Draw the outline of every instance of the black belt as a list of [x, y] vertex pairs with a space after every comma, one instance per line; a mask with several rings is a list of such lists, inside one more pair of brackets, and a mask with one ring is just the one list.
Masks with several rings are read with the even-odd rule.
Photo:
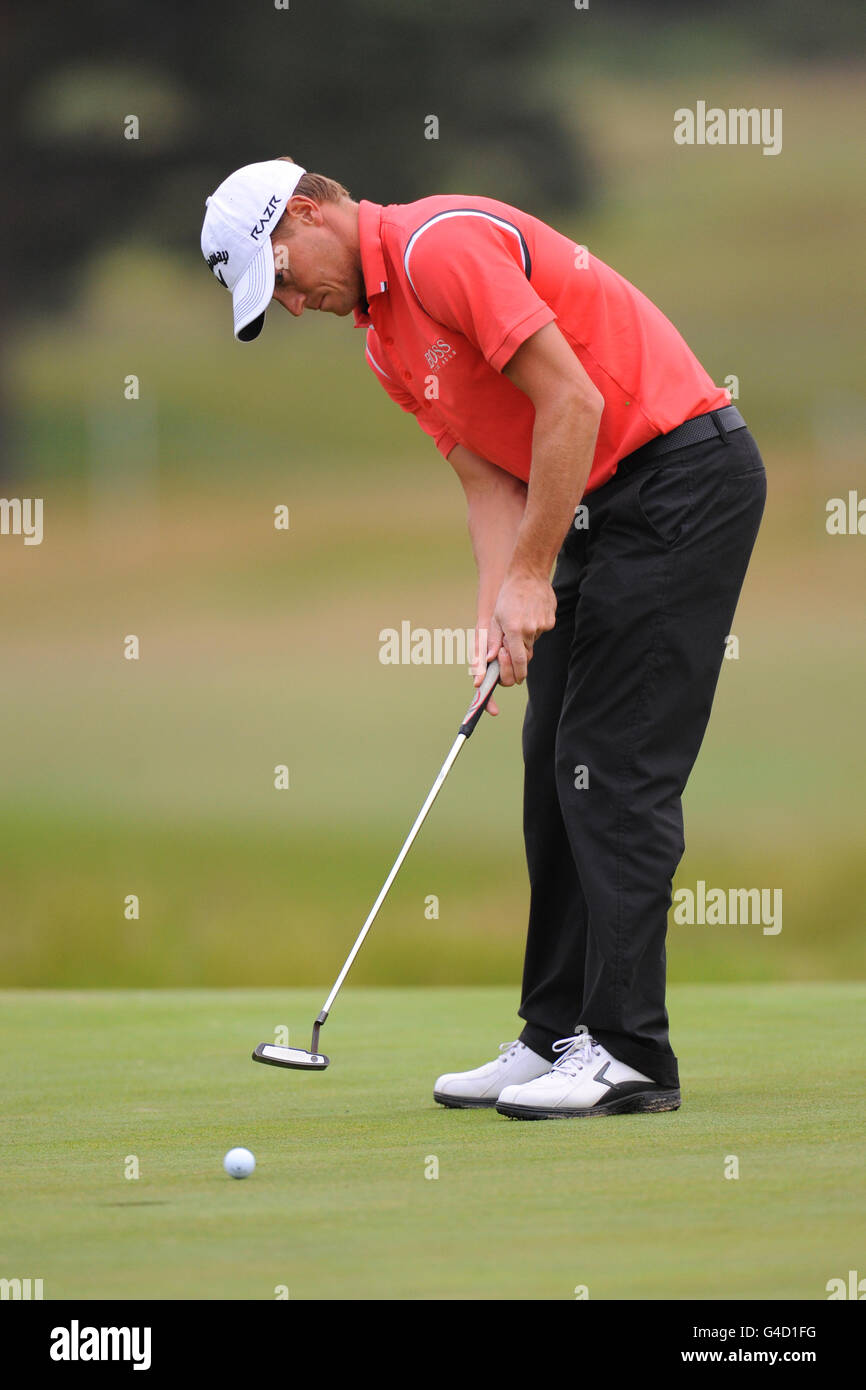
[[615, 476], [621, 476], [675, 450], [708, 440], [717, 436], [725, 439], [728, 433], [746, 427], [746, 422], [735, 405], [728, 405], [718, 410], [712, 411], [689, 420], [667, 433], [656, 437], [618, 462]]

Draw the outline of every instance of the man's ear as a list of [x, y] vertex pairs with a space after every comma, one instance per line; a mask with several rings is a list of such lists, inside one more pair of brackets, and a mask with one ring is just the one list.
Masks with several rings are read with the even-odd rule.
[[323, 219], [320, 207], [311, 199], [303, 195], [293, 195], [287, 202], [284, 214], [288, 219], [294, 219], [305, 225], [322, 225]]

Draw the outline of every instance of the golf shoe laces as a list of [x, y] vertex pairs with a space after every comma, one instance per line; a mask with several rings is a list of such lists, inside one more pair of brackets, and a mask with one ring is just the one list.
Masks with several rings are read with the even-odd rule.
[[503, 1054], [498, 1060], [504, 1063], [508, 1062], [517, 1052], [526, 1047], [520, 1040], [516, 1040], [509, 1043], [499, 1043], [499, 1052]]
[[600, 1055], [600, 1047], [589, 1033], [585, 1032], [558, 1040], [553, 1045], [553, 1052], [564, 1054], [553, 1065], [552, 1070], [557, 1070], [565, 1075], [574, 1076], [592, 1061], [593, 1056]]

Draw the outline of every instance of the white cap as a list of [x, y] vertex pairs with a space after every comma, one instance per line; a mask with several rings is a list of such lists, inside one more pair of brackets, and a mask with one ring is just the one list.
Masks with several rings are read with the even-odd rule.
[[265, 311], [273, 295], [275, 280], [275, 268], [270, 237], [305, 170], [297, 164], [277, 159], [247, 165], [231, 174], [206, 201], [207, 208], [202, 229], [201, 245], [204, 258], [218, 280], [232, 292], [235, 337], [242, 341], [250, 341], [259, 335], [263, 324]]

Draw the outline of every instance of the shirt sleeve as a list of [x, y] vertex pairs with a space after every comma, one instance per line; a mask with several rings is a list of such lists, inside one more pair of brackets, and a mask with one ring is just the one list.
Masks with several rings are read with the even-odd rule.
[[365, 354], [369, 366], [389, 396], [406, 412], [414, 415], [421, 429], [432, 439], [438, 449], [446, 458], [459, 441], [451, 432], [431, 403], [421, 403], [402, 385], [395, 379], [377, 342], [374, 329], [370, 328], [367, 332]]
[[426, 313], [443, 326], [460, 332], [481, 352], [488, 364], [499, 373], [525, 340], [557, 316], [555, 312], [537, 293], [530, 282], [531, 266], [527, 245], [517, 225], [491, 213], [470, 208], [438, 215], [413, 233], [404, 252], [404, 264], [412, 289]]

